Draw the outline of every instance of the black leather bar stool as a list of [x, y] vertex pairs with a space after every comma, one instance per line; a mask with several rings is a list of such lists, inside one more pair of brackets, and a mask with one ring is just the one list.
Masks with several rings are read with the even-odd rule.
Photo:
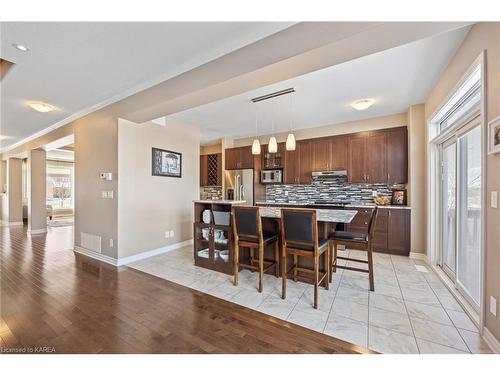
[[[281, 209], [282, 263], [282, 298], [286, 299], [286, 286], [287, 276], [292, 276], [295, 281], [299, 278], [314, 282], [314, 308], [318, 309], [318, 288], [322, 282], [327, 290], [329, 287], [330, 255], [328, 239], [318, 239], [318, 229], [315, 210], [295, 209]], [[298, 257], [313, 257], [313, 269], [299, 267], [298, 262]], [[287, 255], [293, 255], [294, 264], [288, 271], [286, 261]], [[321, 276], [319, 271], [320, 257], [322, 254], [324, 258], [324, 263], [325, 271]], [[308, 277], [300, 275], [298, 273], [306, 273]]]
[[[367, 234], [361, 233], [356, 233], [344, 231], [337, 231], [331, 234], [330, 238], [333, 248], [332, 265], [331, 263], [332, 271], [331, 275], [336, 272], [336, 268], [369, 273], [369, 282], [370, 290], [374, 291], [373, 263], [372, 246], [372, 241], [374, 233], [378, 210], [376, 206], [372, 211], [368, 224], [368, 230]], [[346, 248], [367, 251], [367, 260], [362, 260], [337, 256], [337, 245], [344, 245]], [[368, 264], [368, 270], [360, 268], [337, 265], [337, 259], [341, 259], [366, 264]]]
[[[263, 287], [263, 273], [275, 266], [275, 275], [279, 278], [279, 243], [277, 234], [265, 234], [262, 230], [262, 225], [259, 207], [247, 206], [232, 206], [232, 216], [235, 241], [235, 245], [233, 261], [234, 271], [234, 277], [233, 282], [235, 286], [238, 285], [238, 276], [240, 268], [244, 268], [259, 272], [259, 284], [258, 291], [262, 293]], [[264, 259], [264, 250], [266, 246], [274, 243], [275, 259], [272, 261]], [[239, 262], [240, 248], [250, 248], [250, 260], [249, 264]], [[258, 249], [258, 258], [255, 259], [254, 249]]]

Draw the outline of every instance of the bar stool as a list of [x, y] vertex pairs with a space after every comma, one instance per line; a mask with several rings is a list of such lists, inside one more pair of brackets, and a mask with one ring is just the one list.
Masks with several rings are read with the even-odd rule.
[[[314, 282], [314, 298], [313, 305], [316, 310], [318, 307], [318, 288], [323, 282], [326, 289], [329, 289], [329, 273], [330, 267], [329, 263], [330, 257], [329, 244], [328, 239], [318, 239], [318, 229], [315, 210], [297, 209], [281, 209], [282, 263], [282, 298], [286, 299], [286, 284], [287, 276], [292, 276], [295, 281], [299, 278]], [[298, 262], [298, 257], [306, 257], [313, 258], [314, 269], [299, 267]], [[286, 261], [287, 255], [293, 255], [293, 265], [288, 271]], [[319, 265], [321, 255], [323, 255], [325, 269], [324, 273], [320, 275]], [[299, 272], [309, 274], [306, 276], [299, 275]]]
[[[263, 287], [263, 273], [275, 266], [275, 276], [279, 278], [279, 247], [277, 234], [264, 234], [262, 228], [262, 224], [259, 207], [247, 206], [232, 206], [232, 216], [235, 241], [235, 250], [233, 260], [234, 274], [233, 285], [238, 286], [238, 275], [240, 268], [248, 269], [259, 272], [259, 284], [258, 291], [262, 293]], [[274, 247], [275, 257], [274, 261], [264, 260], [264, 250], [266, 246], [274, 243]], [[239, 262], [240, 248], [250, 248], [250, 263], [248, 264]], [[254, 249], [258, 249], [258, 258], [254, 259]], [[256, 267], [255, 263], [259, 264]]]
[[[330, 235], [330, 240], [333, 247], [333, 254], [331, 266], [332, 268], [332, 273], [335, 273], [337, 268], [361, 272], [369, 273], [369, 282], [370, 290], [374, 292], [373, 262], [372, 247], [372, 243], [378, 211], [376, 206], [372, 211], [368, 224], [368, 234], [348, 232], [346, 231], [336, 231]], [[346, 248], [367, 251], [367, 260], [368, 261], [337, 256], [337, 245], [344, 245]], [[346, 260], [366, 264], [368, 264], [368, 270], [360, 268], [336, 265], [338, 259]]]

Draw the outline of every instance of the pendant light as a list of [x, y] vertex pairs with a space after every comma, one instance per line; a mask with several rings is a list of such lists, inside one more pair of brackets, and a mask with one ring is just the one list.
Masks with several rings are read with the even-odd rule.
[[252, 154], [255, 155], [260, 155], [261, 151], [261, 148], [259, 140], [257, 137], [258, 133], [258, 108], [256, 107], [255, 126], [255, 139], [253, 140], [252, 149]]
[[296, 148], [296, 143], [294, 134], [292, 132], [292, 97], [290, 94], [290, 102], [289, 100], [290, 106], [289, 112], [290, 116], [290, 132], [287, 137], [286, 144], [286, 150], [289, 151], [294, 151]]
[[[271, 153], [277, 153], [277, 150], [278, 148], [276, 139], [274, 135], [272, 135], [269, 140], [268, 148], [268, 152]], [[272, 134], [274, 134], [274, 102], [273, 100], [272, 109]]]

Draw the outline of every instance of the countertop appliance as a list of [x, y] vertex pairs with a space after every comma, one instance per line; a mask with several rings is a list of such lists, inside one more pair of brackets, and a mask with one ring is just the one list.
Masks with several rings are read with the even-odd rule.
[[247, 205], [253, 205], [254, 199], [254, 194], [253, 190], [254, 178], [253, 169], [244, 169], [240, 170], [226, 170], [224, 175], [225, 189], [225, 199], [230, 200], [245, 200]]
[[275, 169], [273, 170], [262, 170], [261, 173], [261, 183], [264, 184], [279, 184], [283, 182], [283, 171], [280, 169]]
[[323, 178], [339, 177], [343, 176], [347, 176], [347, 170], [335, 170], [333, 171], [324, 171], [312, 172], [312, 177]]

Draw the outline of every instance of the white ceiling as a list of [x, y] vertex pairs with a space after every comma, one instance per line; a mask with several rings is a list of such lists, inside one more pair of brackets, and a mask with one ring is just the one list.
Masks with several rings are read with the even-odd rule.
[[[207, 144], [218, 138], [225, 137], [239, 138], [255, 135], [255, 121], [257, 110], [259, 115], [258, 134], [271, 134], [274, 117], [274, 132], [285, 131], [289, 128], [290, 108], [290, 96], [292, 96], [293, 118], [293, 127], [299, 129], [358, 120], [406, 111], [410, 105], [424, 102], [442, 72], [462, 42], [470, 27], [459, 29], [364, 57], [242, 94], [177, 113], [171, 116], [186, 122], [198, 125], [202, 130], [202, 141]], [[296, 88], [296, 93], [253, 104], [249, 99], [290, 87]], [[357, 111], [351, 108], [350, 103], [360, 98], [372, 98], [377, 100], [372, 107], [364, 111]]]
[[[237, 22], [223, 22], [101, 23], [58, 23], [54, 22], [36, 23], [1, 23], [1, 57], [16, 63], [1, 83], [0, 147], [4, 148], [61, 121], [88, 111], [95, 106], [110, 103], [186, 71], [290, 26], [293, 23]], [[60, 110], [50, 113], [40, 114], [26, 107], [26, 101], [43, 101], [55, 105]], [[26, 54], [12, 47], [12, 42], [26, 45], [30, 50]]]

